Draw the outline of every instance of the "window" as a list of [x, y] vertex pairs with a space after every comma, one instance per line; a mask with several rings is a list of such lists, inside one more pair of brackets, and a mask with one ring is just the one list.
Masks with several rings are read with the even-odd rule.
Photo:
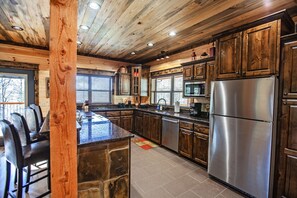
[[108, 76], [104, 76], [84, 75], [77, 75], [76, 80], [76, 102], [78, 103], [82, 103], [86, 101], [84, 100], [88, 100], [90, 104], [107, 104], [111, 103], [112, 82], [112, 78]]
[[[183, 97], [183, 76], [181, 75], [171, 75], [173, 76], [169, 76], [157, 78], [152, 79], [151, 94], [151, 104], [157, 104], [159, 100], [159, 99], [164, 98], [166, 101], [167, 106], [168, 105], [174, 105], [175, 101], [179, 101], [181, 106], [188, 106], [188, 99], [184, 98]], [[162, 99], [159, 104], [165, 104], [165, 103]]]

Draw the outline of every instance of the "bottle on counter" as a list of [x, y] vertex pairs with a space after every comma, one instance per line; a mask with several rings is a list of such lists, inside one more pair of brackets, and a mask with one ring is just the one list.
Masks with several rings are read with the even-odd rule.
[[178, 101], [176, 101], [174, 105], [174, 111], [175, 113], [179, 113], [180, 111], [180, 102]]

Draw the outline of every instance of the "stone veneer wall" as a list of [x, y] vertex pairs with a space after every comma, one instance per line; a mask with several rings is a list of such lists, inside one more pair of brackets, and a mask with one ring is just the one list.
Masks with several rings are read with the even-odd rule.
[[122, 197], [121, 198], [129, 197], [130, 181], [130, 139], [126, 139], [128, 140], [124, 140], [113, 142], [104, 142], [88, 146], [78, 148], [78, 196], [81, 198], [98, 198], [96, 197], [104, 198]]

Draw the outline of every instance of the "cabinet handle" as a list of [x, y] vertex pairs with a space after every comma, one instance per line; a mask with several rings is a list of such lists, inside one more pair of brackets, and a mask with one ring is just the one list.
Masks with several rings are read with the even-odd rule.
[[246, 71], [243, 71], [242, 74], [245, 75], [246, 75]]
[[284, 94], [285, 96], [289, 94], [285, 91]]
[[239, 71], [237, 71], [236, 74], [239, 74]]
[[282, 103], [285, 105], [287, 105], [287, 102], [285, 101]]

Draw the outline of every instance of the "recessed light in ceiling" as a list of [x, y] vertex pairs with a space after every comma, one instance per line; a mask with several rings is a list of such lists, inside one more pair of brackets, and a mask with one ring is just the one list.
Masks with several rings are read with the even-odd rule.
[[175, 37], [176, 33], [175, 31], [171, 31], [169, 34], [169, 36], [173, 37], [174, 35]]
[[84, 30], [88, 30], [90, 28], [88, 26], [84, 25], [80, 25], [80, 28]]
[[133, 51], [133, 52], [130, 53], [133, 55], [137, 54]]
[[159, 57], [157, 60], [156, 58], [156, 61], [160, 61]]
[[82, 42], [78, 40], [77, 41], [77, 45], [82, 45]]
[[154, 46], [155, 45], [151, 42], [150, 41], [147, 45], [150, 47]]
[[23, 29], [23, 28], [19, 26], [13, 26], [15, 25], [11, 26], [14, 30], [22, 31]]
[[100, 7], [100, 5], [96, 2], [90, 2], [88, 5], [89, 7], [95, 10], [99, 9]]
[[168, 55], [164, 57], [167, 59], [170, 57]]

